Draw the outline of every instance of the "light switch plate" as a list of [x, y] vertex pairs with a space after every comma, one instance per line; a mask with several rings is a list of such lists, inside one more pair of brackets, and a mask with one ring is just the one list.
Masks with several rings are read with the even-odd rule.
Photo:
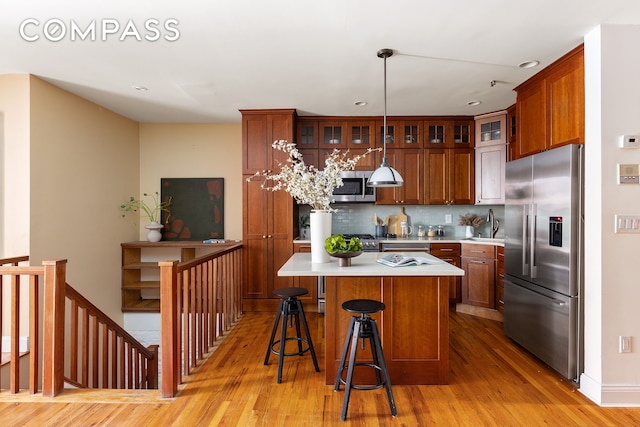
[[615, 215], [614, 233], [640, 233], [640, 215]]

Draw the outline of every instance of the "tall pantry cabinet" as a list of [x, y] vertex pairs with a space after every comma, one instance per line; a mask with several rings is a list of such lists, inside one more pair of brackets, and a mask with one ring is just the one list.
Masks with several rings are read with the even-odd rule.
[[292, 277], [277, 277], [277, 270], [293, 255], [294, 223], [294, 201], [286, 191], [269, 191], [262, 188], [263, 179], [257, 177], [247, 180], [257, 172], [279, 171], [279, 162], [284, 164], [286, 157], [284, 153], [272, 148], [272, 142], [283, 139], [294, 143], [296, 116], [295, 109], [278, 109], [276, 110], [242, 110], [243, 172], [243, 248], [244, 258], [243, 311], [270, 311], [275, 309], [273, 289], [292, 286]]

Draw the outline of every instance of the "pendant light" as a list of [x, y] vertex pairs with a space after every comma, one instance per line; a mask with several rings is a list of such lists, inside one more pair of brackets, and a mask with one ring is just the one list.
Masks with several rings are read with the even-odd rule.
[[387, 80], [386, 75], [386, 66], [387, 58], [393, 55], [393, 49], [381, 49], [377, 52], [377, 56], [384, 59], [384, 99], [383, 122], [383, 155], [382, 162], [378, 169], [375, 170], [368, 181], [368, 186], [375, 187], [397, 187], [405, 185], [403, 179], [397, 171], [389, 165], [386, 153], [387, 140], [390, 138], [387, 134], [387, 93], [386, 84]]

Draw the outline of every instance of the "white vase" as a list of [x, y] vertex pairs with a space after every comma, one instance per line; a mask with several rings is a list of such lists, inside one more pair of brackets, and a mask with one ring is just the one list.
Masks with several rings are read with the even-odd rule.
[[469, 225], [468, 225], [465, 230], [466, 234], [465, 237], [468, 238], [472, 238], [474, 235], [474, 227]]
[[149, 230], [148, 234], [147, 235], [147, 240], [150, 242], [158, 242], [162, 239], [162, 235], [161, 231], [164, 227], [164, 225], [160, 224], [159, 223], [154, 221], [144, 227]]
[[327, 263], [331, 261], [331, 257], [326, 251], [324, 246], [326, 238], [331, 236], [332, 222], [332, 213], [328, 211], [312, 210], [310, 214], [311, 253], [311, 257], [312, 263]]

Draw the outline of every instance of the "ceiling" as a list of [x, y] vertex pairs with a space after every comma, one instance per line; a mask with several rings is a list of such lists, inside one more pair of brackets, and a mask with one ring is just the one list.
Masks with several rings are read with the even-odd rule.
[[[438, 0], [325, 0], [312, 2], [297, 0], [200, 0], [117, 0], [89, 2], [76, 0], [17, 0], [3, 2], [0, 18], [0, 74], [29, 73], [137, 121], [219, 123], [240, 122], [239, 109], [270, 108], [297, 108], [299, 115], [383, 115], [383, 61], [375, 53], [382, 48], [392, 48], [395, 54], [387, 60], [387, 115], [474, 115], [506, 108], [515, 102], [513, 88], [582, 42], [583, 36], [600, 24], [640, 24], [640, 2], [636, 0]], [[526, 60], [540, 60], [538, 68], [522, 69], [516, 66]], [[477, 107], [466, 105], [474, 99], [482, 102]], [[366, 101], [366, 106], [354, 106], [355, 101]], [[146, 87], [147, 91], [135, 90], [134, 86]]]

